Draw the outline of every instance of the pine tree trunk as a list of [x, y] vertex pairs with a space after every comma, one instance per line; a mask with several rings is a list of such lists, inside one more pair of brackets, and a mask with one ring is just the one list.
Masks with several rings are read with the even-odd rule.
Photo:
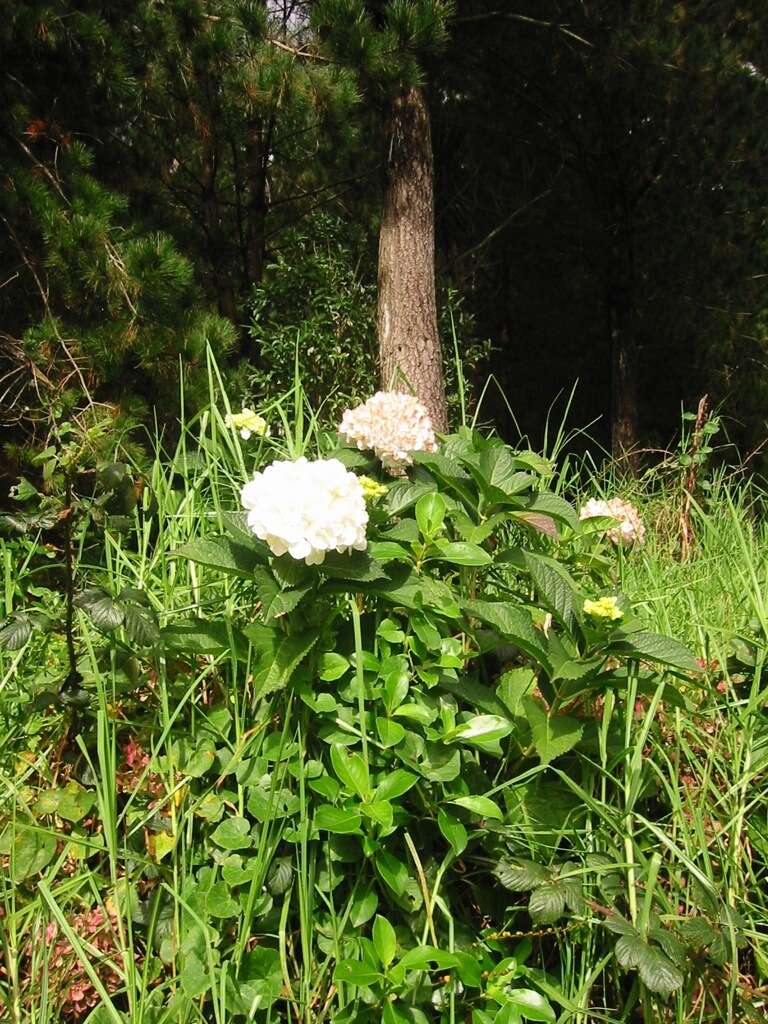
[[255, 118], [248, 123], [246, 143], [249, 201], [247, 211], [247, 227], [246, 278], [249, 285], [260, 284], [263, 276], [264, 264], [267, 209], [266, 152], [262, 122], [260, 118]]
[[388, 138], [389, 145], [387, 182], [380, 230], [378, 276], [378, 333], [381, 382], [383, 389], [413, 392], [429, 411], [435, 429], [441, 433], [447, 430], [446, 404], [435, 296], [433, 164], [429, 115], [422, 89], [415, 87], [393, 99], [390, 112]]

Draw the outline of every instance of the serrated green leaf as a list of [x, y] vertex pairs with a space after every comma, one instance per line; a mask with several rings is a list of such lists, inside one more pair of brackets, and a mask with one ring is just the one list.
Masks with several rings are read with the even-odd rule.
[[256, 692], [258, 697], [262, 699], [286, 686], [302, 660], [309, 652], [318, 640], [319, 630], [310, 630], [304, 632], [290, 635], [284, 638], [280, 643], [274, 655], [274, 659], [256, 679]]
[[561, 715], [552, 715], [543, 708], [539, 701], [531, 697], [522, 697], [521, 703], [531, 728], [532, 741], [542, 764], [549, 764], [553, 760], [571, 750], [581, 740], [583, 725], [579, 720]]
[[532, 891], [529, 901], [528, 909], [533, 920], [545, 924], [551, 924], [557, 921], [565, 912], [565, 893], [563, 888], [557, 881], [549, 881], [538, 886]]
[[637, 960], [637, 968], [641, 979], [648, 988], [653, 992], [663, 996], [669, 996], [683, 985], [684, 978], [681, 972], [659, 948], [646, 946]]
[[523, 609], [505, 602], [495, 602], [480, 600], [464, 600], [461, 607], [465, 613], [488, 625], [502, 636], [536, 659], [541, 665], [548, 666], [548, 656], [542, 640], [534, 629], [530, 613]]
[[217, 536], [196, 539], [171, 552], [171, 556], [185, 559], [241, 577], [250, 578], [256, 567], [266, 563], [266, 554], [255, 547], [247, 546], [227, 536]]
[[618, 637], [611, 647], [611, 652], [644, 660], [656, 661], [672, 667], [694, 672], [699, 671], [699, 666], [694, 656], [684, 645], [669, 637], [649, 632], [637, 632]]
[[0, 648], [9, 651], [21, 650], [32, 636], [32, 624], [29, 616], [24, 613], [16, 613], [5, 620], [0, 628]]
[[548, 871], [543, 867], [531, 861], [523, 860], [513, 862], [506, 859], [501, 859], [492, 872], [505, 887], [513, 891], [528, 891], [534, 889], [548, 881], [550, 876]]
[[112, 596], [97, 588], [89, 588], [80, 592], [74, 599], [74, 605], [86, 613], [97, 628], [105, 632], [111, 632], [122, 624], [124, 617], [124, 610], [121, 604], [117, 603]]
[[153, 611], [134, 602], [124, 602], [124, 625], [128, 638], [134, 643], [143, 647], [151, 647], [158, 643], [161, 635], [156, 617]]

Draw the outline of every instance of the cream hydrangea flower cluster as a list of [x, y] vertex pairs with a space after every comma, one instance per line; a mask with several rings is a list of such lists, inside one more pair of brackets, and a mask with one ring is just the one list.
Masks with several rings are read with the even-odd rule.
[[610, 528], [606, 532], [611, 541], [616, 545], [628, 546], [636, 544], [641, 547], [645, 538], [645, 528], [634, 505], [618, 497], [614, 497], [607, 501], [593, 498], [588, 500], [586, 504], [581, 508], [579, 515], [582, 520], [597, 517], [610, 517], [618, 521], [617, 526]]
[[396, 392], [378, 392], [363, 404], [344, 412], [339, 429], [339, 434], [362, 450], [373, 450], [387, 471], [392, 475], [403, 475], [405, 467], [412, 464], [411, 453], [415, 451], [436, 451], [437, 445], [430, 417], [426, 409], [414, 396]]
[[269, 429], [266, 420], [252, 409], [244, 407], [240, 413], [228, 413], [225, 418], [225, 426], [239, 430], [241, 438], [248, 440], [254, 434], [261, 436], [269, 436]]
[[266, 542], [274, 555], [279, 556], [288, 552], [292, 557], [309, 565], [321, 564], [329, 551], [363, 550], [367, 547], [366, 530], [368, 518], [363, 489], [357, 477], [335, 459], [310, 461], [303, 457], [295, 461], [275, 461], [242, 488], [241, 503], [247, 511], [247, 524], [255, 535]]

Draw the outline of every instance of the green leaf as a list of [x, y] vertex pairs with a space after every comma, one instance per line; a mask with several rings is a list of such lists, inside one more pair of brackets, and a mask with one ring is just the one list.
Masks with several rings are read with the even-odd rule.
[[32, 636], [32, 624], [28, 615], [24, 613], [16, 613], [5, 620], [0, 628], [0, 648], [9, 651], [21, 650]]
[[474, 716], [468, 720], [458, 725], [443, 736], [443, 743], [455, 742], [487, 744], [498, 740], [510, 734], [514, 726], [508, 719], [495, 715]]
[[694, 949], [702, 949], [708, 947], [714, 940], [717, 932], [706, 918], [699, 916], [692, 916], [684, 919], [676, 923], [677, 930], [689, 946]]
[[401, 724], [382, 717], [377, 716], [376, 721], [376, 727], [380, 741], [385, 748], [393, 747], [402, 741], [406, 734], [406, 730]]
[[370, 541], [368, 547], [368, 551], [374, 561], [384, 564], [393, 561], [401, 561], [410, 562], [412, 558], [408, 551], [399, 544], [394, 541]]
[[[181, 621], [165, 627], [161, 631], [161, 639], [166, 648], [187, 657], [202, 655], [216, 656], [230, 649], [230, 639], [226, 624], [222, 622], [216, 622], [199, 619], [190, 619]], [[233, 636], [237, 637], [237, 631], [233, 631]]]
[[542, 924], [551, 924], [557, 921], [565, 912], [566, 895], [563, 887], [554, 881], [544, 883], [536, 887], [531, 894], [528, 907], [532, 919]]
[[319, 635], [319, 630], [310, 630], [301, 633], [293, 634], [284, 638], [280, 643], [275, 654], [274, 659], [264, 672], [259, 674], [256, 681], [256, 688], [257, 696], [262, 699], [287, 685], [299, 664], [317, 642]]
[[194, 953], [188, 953], [184, 956], [181, 970], [179, 975], [182, 988], [188, 999], [194, 1000], [203, 995], [210, 987], [212, 980], [203, 963]]
[[389, 618], [384, 618], [377, 628], [377, 635], [389, 643], [395, 644], [399, 644], [403, 642], [405, 638], [405, 634], [393, 620]]
[[372, 929], [372, 937], [375, 950], [383, 967], [387, 968], [394, 958], [397, 948], [397, 942], [394, 929], [388, 920], [377, 914]]
[[54, 858], [56, 851], [56, 836], [45, 831], [17, 823], [12, 833], [10, 825], [3, 836], [0, 851], [10, 856], [10, 877], [12, 881], [18, 883], [42, 871]]
[[377, 800], [391, 800], [401, 796], [408, 792], [417, 781], [417, 776], [403, 769], [398, 769], [387, 774], [377, 786], [375, 795]]
[[350, 553], [339, 553], [334, 551], [327, 554], [320, 568], [324, 575], [336, 579], [347, 580], [359, 582], [371, 582], [382, 579], [386, 579], [387, 575], [381, 563], [374, 560], [368, 552], [360, 551], [354, 551]]
[[464, 600], [461, 607], [465, 613], [483, 622], [537, 660], [541, 665], [548, 666], [548, 656], [542, 641], [534, 629], [530, 614], [525, 610], [505, 602], [495, 602], [479, 600]]
[[[426, 474], [412, 480], [406, 478], [395, 483], [389, 488], [386, 500], [386, 507], [390, 516], [398, 516], [417, 502], [423, 495], [437, 490], [437, 483], [427, 474]], [[389, 531], [388, 536], [394, 537], [393, 531]]]
[[382, 975], [367, 964], [359, 961], [341, 960], [336, 965], [333, 976], [334, 984], [338, 985], [342, 983], [355, 987], [369, 987], [382, 980]]
[[168, 832], [162, 830], [153, 834], [153, 848], [155, 861], [159, 863], [173, 850], [176, 844], [176, 837]]
[[455, 856], [459, 857], [466, 848], [468, 841], [468, 834], [463, 824], [456, 818], [449, 814], [441, 807], [438, 811], [438, 826], [443, 836], [450, 845]]
[[65, 787], [58, 792], [57, 813], [61, 818], [74, 823], [81, 821], [94, 805], [96, 796], [94, 792], [85, 789], [74, 780], [70, 780]]
[[447, 509], [445, 500], [439, 492], [430, 492], [420, 497], [416, 504], [415, 513], [417, 523], [422, 536], [427, 540], [431, 540], [441, 529], [444, 521]]
[[382, 826], [385, 834], [392, 830], [393, 818], [393, 809], [392, 805], [388, 800], [376, 800], [368, 802], [364, 802], [359, 805], [362, 814], [373, 821]]
[[122, 606], [114, 600], [112, 596], [97, 588], [89, 588], [80, 592], [74, 599], [75, 606], [86, 612], [95, 626], [105, 632], [111, 632], [122, 624], [124, 617], [124, 611]]
[[507, 997], [509, 1004], [515, 1008], [524, 1019], [539, 1022], [556, 1022], [557, 1016], [547, 999], [535, 990], [520, 988], [520, 989], [507, 989]]
[[523, 558], [524, 566], [530, 574], [542, 601], [548, 609], [568, 630], [572, 627], [574, 620], [574, 598], [573, 589], [561, 571], [556, 569], [546, 560], [529, 552], [523, 552]]
[[211, 835], [211, 840], [221, 848], [234, 851], [250, 848], [253, 844], [254, 840], [250, 833], [250, 824], [245, 818], [235, 817], [224, 820], [220, 823]]
[[663, 996], [669, 996], [683, 985], [684, 978], [681, 972], [661, 950], [655, 947], [646, 947], [646, 951], [642, 955], [638, 962], [638, 972], [642, 981], [653, 992]]
[[143, 647], [151, 647], [159, 642], [161, 634], [153, 611], [134, 602], [125, 602], [124, 606], [124, 625], [128, 638], [134, 643]]
[[335, 652], [327, 652], [320, 655], [317, 661], [317, 665], [318, 677], [324, 681], [334, 681], [342, 677], [350, 669], [350, 664], [347, 658]]
[[621, 635], [610, 647], [610, 652], [625, 656], [654, 661], [687, 671], [699, 671], [699, 666], [694, 656], [684, 645], [669, 637], [649, 632], [639, 632]]
[[334, 743], [331, 747], [331, 760], [335, 773], [344, 786], [353, 793], [364, 799], [368, 796], [370, 788], [367, 765], [359, 753], [351, 753], [343, 745]]
[[478, 545], [463, 541], [457, 542], [450, 542], [443, 540], [438, 540], [435, 544], [439, 553], [435, 554], [430, 551], [429, 559], [448, 562], [455, 565], [476, 567], [490, 564], [492, 560], [491, 555]]
[[512, 891], [531, 891], [549, 880], [549, 873], [545, 868], [531, 861], [523, 860], [513, 862], [502, 858], [494, 868], [493, 873], [504, 886]]
[[367, 889], [364, 893], [355, 897], [351, 907], [349, 920], [354, 928], [359, 928], [372, 918], [378, 906], [378, 897], [373, 887]]
[[622, 967], [629, 969], [633, 969], [637, 967], [642, 956], [649, 948], [648, 946], [636, 930], [632, 929], [628, 934], [622, 934], [616, 943], [615, 950], [616, 959]]
[[263, 621], [269, 623], [293, 610], [308, 592], [311, 587], [307, 586], [292, 590], [282, 590], [271, 574], [266, 568], [259, 566], [254, 571], [253, 577], [261, 607], [260, 614]]
[[360, 832], [361, 816], [357, 810], [337, 808], [327, 804], [318, 806], [315, 812], [314, 819], [315, 828], [337, 834], [348, 834]]
[[205, 906], [209, 915], [218, 918], [227, 918], [236, 916], [240, 910], [240, 904], [233, 897], [224, 881], [220, 881], [213, 884], [206, 895]]
[[530, 726], [533, 744], [542, 764], [548, 764], [553, 760], [571, 750], [581, 739], [583, 728], [582, 723], [576, 719], [560, 715], [552, 715], [543, 708], [539, 701], [531, 697], [523, 697], [521, 701]]
[[489, 798], [484, 796], [463, 796], [454, 799], [449, 802], [463, 808], [480, 817], [493, 819], [503, 821], [503, 815], [497, 804]]
[[400, 898], [405, 893], [409, 879], [409, 873], [405, 864], [392, 854], [383, 850], [375, 855], [375, 865], [380, 876], [387, 886]]
[[183, 767], [184, 774], [192, 778], [201, 778], [211, 769], [215, 761], [216, 749], [213, 740], [209, 737], [203, 736], [197, 743]]
[[575, 531], [580, 530], [580, 522], [578, 514], [572, 505], [560, 496], [546, 491], [542, 491], [536, 494], [532, 500], [527, 504], [524, 511], [529, 513], [543, 514], [570, 527]]
[[267, 559], [265, 546], [263, 550], [245, 545], [225, 536], [216, 536], [196, 539], [171, 552], [171, 556], [185, 559], [238, 576], [250, 578], [257, 566], [266, 564]]
[[511, 451], [507, 446], [498, 445], [482, 450], [479, 461], [479, 474], [479, 478], [486, 498], [492, 502], [502, 501], [507, 497], [513, 497], [531, 488], [535, 481], [529, 473], [519, 471]]

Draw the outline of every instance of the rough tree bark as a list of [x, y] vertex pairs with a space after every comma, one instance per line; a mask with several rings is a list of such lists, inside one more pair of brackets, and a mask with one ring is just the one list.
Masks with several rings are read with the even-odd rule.
[[435, 296], [433, 161], [429, 115], [422, 88], [414, 87], [396, 97], [391, 104], [388, 128], [389, 149], [386, 186], [379, 243], [378, 282], [378, 333], [381, 383], [383, 388], [414, 393], [429, 411], [435, 429], [441, 433], [447, 430], [446, 404]]

